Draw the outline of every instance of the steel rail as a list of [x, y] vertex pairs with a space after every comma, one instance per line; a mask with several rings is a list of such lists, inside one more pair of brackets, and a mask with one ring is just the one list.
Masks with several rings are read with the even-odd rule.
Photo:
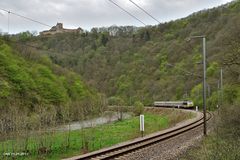
[[[203, 117], [201, 117], [201, 118], [193, 122], [188, 124], [169, 131], [149, 137], [131, 142], [127, 144], [122, 145], [110, 148], [100, 152], [95, 153], [91, 153], [84, 155], [82, 155], [78, 157], [74, 157], [66, 159], [67, 160], [79, 160], [98, 159], [113, 159], [115, 158], [129, 153], [146, 147], [160, 142], [171, 138], [191, 130], [200, 126], [203, 124]], [[211, 119], [212, 115], [208, 112], [209, 116], [210, 115], [208, 119], [207, 120]]]
[[[172, 138], [189, 131], [198, 127], [202, 125], [203, 125], [204, 122], [197, 122], [200, 124], [195, 124], [192, 126], [185, 127], [176, 131], [177, 132], [166, 134], [168, 135], [158, 135], [160, 136], [152, 139], [149, 139], [145, 142], [139, 142], [139, 147], [137, 143], [136, 146], [131, 147], [125, 149], [125, 150], [113, 151], [114, 153], [111, 152], [111, 153], [105, 155], [101, 155], [101, 156], [94, 158], [97, 160], [108, 160], [116, 158], [141, 149], [163, 141]], [[210, 118], [206, 119], [209, 120]]]

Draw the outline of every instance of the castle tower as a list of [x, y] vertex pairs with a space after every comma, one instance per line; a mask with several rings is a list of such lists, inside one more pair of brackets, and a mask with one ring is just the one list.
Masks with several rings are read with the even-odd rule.
[[62, 30], [63, 28], [63, 24], [61, 23], [57, 23], [56, 28], [58, 30]]

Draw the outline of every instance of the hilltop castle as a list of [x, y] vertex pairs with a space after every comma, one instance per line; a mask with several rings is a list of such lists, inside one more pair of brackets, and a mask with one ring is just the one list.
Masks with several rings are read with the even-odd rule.
[[80, 28], [74, 29], [67, 29], [63, 28], [63, 24], [61, 23], [57, 23], [57, 25], [52, 27], [50, 30], [40, 32], [40, 35], [53, 35], [57, 33], [82, 33], [83, 31], [84, 30]]

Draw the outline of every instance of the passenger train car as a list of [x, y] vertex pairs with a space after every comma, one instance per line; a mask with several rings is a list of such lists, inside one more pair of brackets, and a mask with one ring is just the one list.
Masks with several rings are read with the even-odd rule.
[[192, 101], [155, 101], [154, 104], [155, 107], [170, 107], [185, 108], [192, 108], [193, 106], [194, 105]]

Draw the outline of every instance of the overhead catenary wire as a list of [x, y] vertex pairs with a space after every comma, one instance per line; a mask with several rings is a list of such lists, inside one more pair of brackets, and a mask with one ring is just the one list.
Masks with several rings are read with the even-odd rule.
[[[181, 68], [176, 68], [179, 70], [190, 75], [195, 76], [199, 78], [202, 78], [202, 76], [191, 72]], [[175, 65], [168, 63], [167, 62], [166, 66], [175, 67]]]
[[13, 12], [12, 11], [1, 8], [0, 9], [0, 10], [4, 11], [8, 13], [8, 15], [9, 17], [9, 14], [13, 14], [14, 15], [28, 20], [39, 24], [44, 25], [42, 26], [53, 27], [49, 25], [39, 21], [33, 19], [22, 15], [17, 13]]
[[112, 3], [122, 10], [135, 19], [141, 23], [145, 26], [146, 26], [146, 24], [138, 18], [126, 10], [115, 2], [114, 2], [111, 0], [108, 1]]
[[129, 0], [129, 1], [141, 10], [146, 14], [159, 23], [161, 22], [152, 15], [140, 6], [133, 1], [131, 0]]

